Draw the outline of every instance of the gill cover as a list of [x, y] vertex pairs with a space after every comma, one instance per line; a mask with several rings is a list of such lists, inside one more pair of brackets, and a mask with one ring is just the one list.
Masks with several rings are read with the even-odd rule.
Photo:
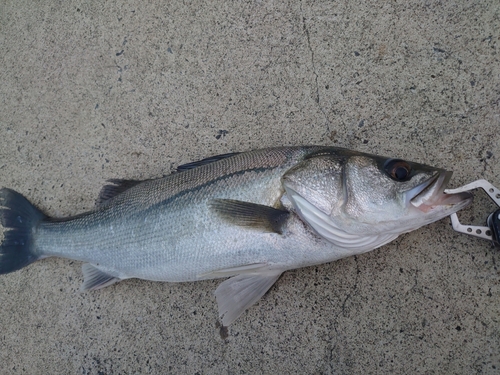
[[368, 251], [381, 246], [395, 239], [399, 234], [390, 233], [368, 234], [370, 235], [356, 234], [351, 234], [342, 229], [326, 214], [305, 199], [291, 188], [285, 185], [288, 196], [298, 214], [306, 223], [310, 225], [315, 232], [322, 237], [337, 246], [346, 249], [355, 249], [360, 252]]
[[423, 225], [412, 221], [403, 226], [401, 221], [408, 221], [409, 217], [414, 214], [409, 207], [408, 192], [416, 192], [415, 187], [420, 186], [426, 181], [435, 178], [439, 171], [428, 166], [392, 159], [337, 149], [327, 153], [311, 156], [287, 172], [283, 177], [282, 182], [287, 194], [286, 195], [296, 212], [319, 236], [344, 249], [354, 249], [358, 252], [368, 251], [392, 241], [400, 234]]

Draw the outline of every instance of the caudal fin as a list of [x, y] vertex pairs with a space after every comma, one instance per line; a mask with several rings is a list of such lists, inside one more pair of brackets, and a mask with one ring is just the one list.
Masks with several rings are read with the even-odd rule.
[[2, 188], [0, 191], [0, 223], [3, 228], [3, 241], [0, 235], [0, 274], [9, 273], [20, 269], [37, 260], [39, 257], [35, 252], [33, 244], [33, 234], [37, 224], [46, 216], [20, 194], [10, 189]]

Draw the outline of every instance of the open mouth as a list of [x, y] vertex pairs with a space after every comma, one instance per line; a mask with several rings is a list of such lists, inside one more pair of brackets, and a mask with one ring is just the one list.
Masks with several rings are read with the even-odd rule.
[[470, 199], [472, 196], [469, 192], [465, 192], [454, 194], [445, 194], [444, 191], [451, 178], [453, 172], [449, 171], [442, 171], [436, 176], [414, 188], [408, 192], [409, 196], [414, 196], [410, 200], [411, 204], [422, 211], [426, 212], [430, 210], [435, 206], [454, 205], [458, 204]]

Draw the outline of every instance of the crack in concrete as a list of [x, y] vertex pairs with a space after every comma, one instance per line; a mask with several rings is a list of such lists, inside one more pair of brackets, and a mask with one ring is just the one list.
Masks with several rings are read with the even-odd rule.
[[346, 311], [346, 307], [348, 300], [357, 295], [358, 291], [358, 278], [361, 271], [360, 270], [357, 256], [354, 256], [354, 260], [356, 265], [356, 274], [354, 282], [354, 286], [352, 287], [350, 292], [348, 292], [342, 304], [341, 309], [343, 316], [345, 317], [349, 316], [350, 312], [351, 311]]
[[302, 17], [303, 24], [303, 28], [306, 34], [307, 40], [308, 48], [311, 54], [311, 60], [313, 69], [313, 73], [315, 76], [316, 97], [315, 102], [316, 100], [316, 103], [320, 104], [320, 99], [318, 83], [318, 75], [316, 71], [314, 56], [314, 52], [311, 46], [310, 38], [310, 34], [308, 29], [306, 25], [306, 18]]
[[318, 81], [318, 75], [316, 69], [315, 63], [314, 52], [311, 46], [310, 33], [307, 27], [306, 22], [306, 18], [302, 17], [303, 28], [306, 35], [308, 48], [311, 54], [311, 61], [313, 69], [313, 73], [315, 77], [315, 82], [316, 96], [315, 100], [318, 105], [319, 109], [325, 118], [327, 128], [325, 134], [330, 134], [330, 127], [331, 123], [325, 111], [322, 107], [320, 101], [320, 97]]

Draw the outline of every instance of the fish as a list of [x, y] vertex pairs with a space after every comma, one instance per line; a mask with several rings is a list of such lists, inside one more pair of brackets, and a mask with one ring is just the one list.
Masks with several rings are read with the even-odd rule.
[[96, 290], [130, 278], [167, 282], [187, 282], [220, 278], [227, 278], [214, 290], [222, 326], [228, 326], [264, 295], [285, 271], [329, 262], [370, 251], [391, 242], [400, 235], [441, 219], [469, 205], [472, 199], [470, 193], [445, 194], [445, 190], [453, 172], [405, 160], [378, 156], [346, 149], [326, 146], [295, 146], [272, 148], [220, 155], [180, 166], [172, 173], [161, 178], [144, 180], [109, 180], [100, 192], [95, 208], [71, 217], [57, 218], [47, 216], [20, 194], [8, 188], [0, 188], [0, 222], [3, 228], [3, 239], [0, 246], [0, 275], [16, 271], [40, 259], [51, 257], [60, 257], [83, 262], [82, 269], [84, 278], [81, 291]]

